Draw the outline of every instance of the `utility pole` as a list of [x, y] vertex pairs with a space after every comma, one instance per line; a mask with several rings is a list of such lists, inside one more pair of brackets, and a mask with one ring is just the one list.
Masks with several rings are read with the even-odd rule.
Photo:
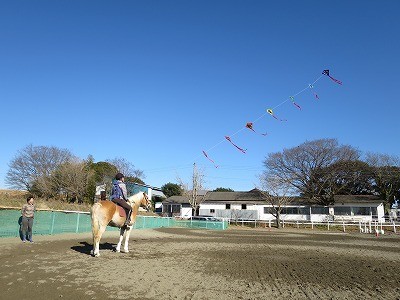
[[196, 166], [196, 163], [193, 163], [193, 167], [192, 184], [192, 206], [194, 209], [194, 215], [196, 215], [197, 205], [197, 199], [198, 177]]

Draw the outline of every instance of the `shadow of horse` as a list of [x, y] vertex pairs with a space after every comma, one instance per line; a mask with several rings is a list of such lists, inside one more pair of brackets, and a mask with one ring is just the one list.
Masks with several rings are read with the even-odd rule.
[[[80, 242], [80, 245], [71, 247], [71, 249], [80, 253], [90, 255], [93, 248], [93, 245], [86, 242]], [[116, 244], [106, 242], [101, 244], [100, 243], [100, 248], [107, 250], [110, 250], [115, 251]]]

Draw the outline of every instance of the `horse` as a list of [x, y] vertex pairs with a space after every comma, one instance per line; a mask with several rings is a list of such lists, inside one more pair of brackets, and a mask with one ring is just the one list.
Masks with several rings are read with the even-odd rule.
[[129, 224], [125, 227], [124, 225], [126, 218], [126, 213], [124, 209], [111, 201], [106, 200], [102, 200], [94, 204], [91, 208], [91, 217], [93, 240], [93, 248], [92, 252], [93, 256], [97, 257], [100, 255], [99, 250], [99, 245], [101, 237], [105, 230], [107, 225], [120, 228], [120, 234], [119, 241], [116, 247], [115, 251], [120, 252], [123, 239], [125, 234], [125, 239], [123, 251], [125, 253], [129, 252], [128, 246], [130, 233], [134, 223], [135, 223], [138, 210], [140, 206], [144, 208], [148, 211], [153, 207], [146, 193], [140, 192], [128, 197], [127, 201], [132, 208], [132, 212]]

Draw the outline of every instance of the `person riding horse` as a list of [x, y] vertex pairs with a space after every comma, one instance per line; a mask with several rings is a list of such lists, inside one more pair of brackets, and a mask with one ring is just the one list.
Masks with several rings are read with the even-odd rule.
[[117, 173], [115, 177], [115, 181], [113, 185], [111, 199], [111, 201], [125, 209], [127, 217], [124, 226], [128, 226], [132, 212], [132, 207], [127, 202], [128, 197], [127, 196], [127, 190], [125, 182], [124, 175], [121, 173]]

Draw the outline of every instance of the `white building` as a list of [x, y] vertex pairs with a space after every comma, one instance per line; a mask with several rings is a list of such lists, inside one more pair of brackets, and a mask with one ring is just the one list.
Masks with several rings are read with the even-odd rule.
[[[366, 221], [375, 220], [384, 220], [384, 207], [382, 202], [375, 196], [363, 195], [339, 195], [335, 197], [335, 204], [330, 206], [324, 206], [311, 204], [306, 199], [295, 197], [289, 204], [282, 207], [281, 216], [281, 220], [294, 221], [309, 221], [318, 222], [330, 220]], [[272, 213], [273, 207], [259, 190], [255, 189], [247, 192], [207, 192], [203, 197], [197, 215], [205, 215], [234, 220], [262, 220], [266, 221], [275, 219]], [[188, 218], [194, 215], [194, 213], [187, 198], [183, 196], [173, 196], [163, 201], [162, 206], [162, 211], [164, 215], [184, 218]]]

